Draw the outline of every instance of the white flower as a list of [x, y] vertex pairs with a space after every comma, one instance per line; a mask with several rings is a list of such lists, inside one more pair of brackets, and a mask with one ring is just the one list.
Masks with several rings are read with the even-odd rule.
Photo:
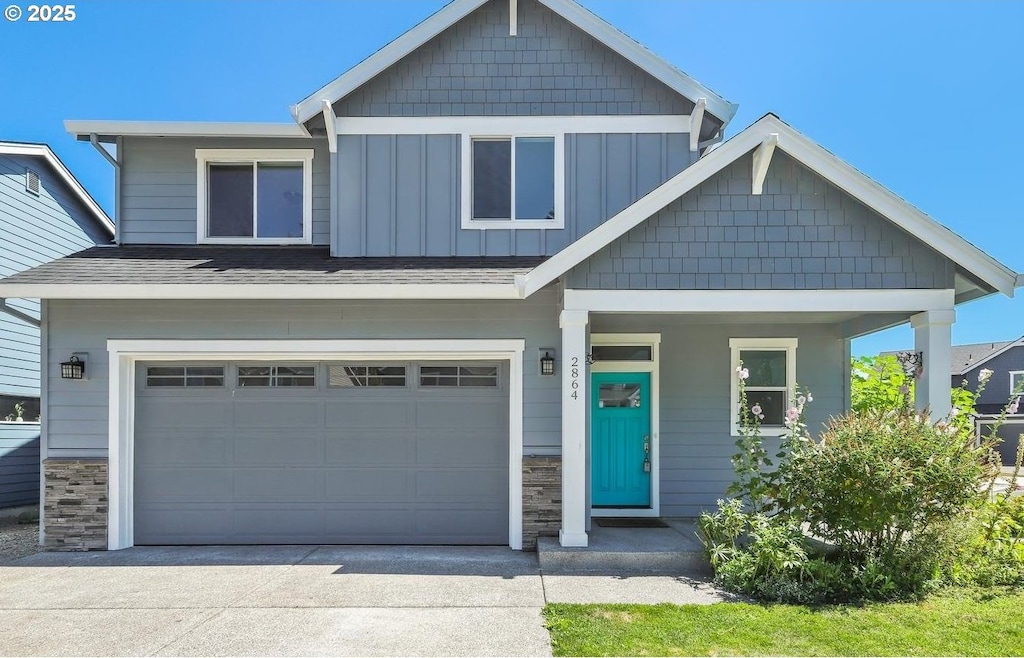
[[748, 379], [749, 375], [749, 370], [741, 366], [739, 366], [736, 370], [740, 380], [744, 380]]
[[991, 377], [993, 375], [993, 371], [990, 369], [982, 369], [978, 375], [978, 379], [979, 383], [984, 383], [988, 381]]
[[751, 413], [760, 420], [764, 420], [763, 410], [759, 404], [754, 404], [751, 408]]
[[805, 405], [808, 400], [805, 396], [799, 396], [797, 399], [797, 403], [801, 408]]

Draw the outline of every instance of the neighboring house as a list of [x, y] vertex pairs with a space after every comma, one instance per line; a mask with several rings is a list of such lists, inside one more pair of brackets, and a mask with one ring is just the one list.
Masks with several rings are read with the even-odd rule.
[[[110, 220], [47, 145], [7, 142], [0, 142], [0, 277], [11, 275], [98, 244], [110, 244], [114, 231]], [[40, 434], [40, 304], [38, 299], [5, 298], [0, 294], [0, 507], [34, 504], [40, 500], [39, 440]]]
[[[979, 375], [982, 370], [990, 370], [991, 374], [981, 395], [976, 402], [979, 430], [987, 436], [991, 431], [992, 425], [1011, 401], [1012, 393], [1024, 391], [1024, 336], [1012, 341], [953, 346], [952, 381], [953, 386], [961, 386], [965, 382], [969, 390], [976, 391], [979, 387]], [[1024, 432], [1024, 400], [1018, 406], [1019, 414], [1006, 415], [996, 432], [1003, 442], [997, 447], [1005, 467], [1015, 464], [1020, 435]]]
[[[850, 339], [910, 320], [927, 365], [916, 403], [949, 410], [950, 326], [956, 303], [996, 293], [1012, 295], [1020, 277], [770, 114], [723, 142], [735, 106], [570, 0], [457, 0], [292, 108], [295, 124], [69, 121], [77, 139], [116, 145], [118, 248], [95, 248], [0, 281], [0, 294], [45, 299], [45, 534], [50, 547], [119, 549], [137, 544], [407, 543], [532, 545], [538, 533], [557, 532], [564, 546], [585, 546], [593, 516], [693, 516], [713, 506], [733, 476], [739, 362], [749, 369], [748, 399], [763, 406], [765, 432], [777, 435], [795, 382], [814, 392], [811, 427], [848, 408]], [[881, 115], [859, 127], [885, 144], [899, 127]], [[87, 363], [83, 379], [62, 378], [61, 365], [76, 353]]]

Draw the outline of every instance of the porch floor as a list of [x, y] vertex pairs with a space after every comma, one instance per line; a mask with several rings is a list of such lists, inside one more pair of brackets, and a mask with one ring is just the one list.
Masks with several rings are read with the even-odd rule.
[[561, 547], [556, 537], [542, 537], [538, 539], [538, 558], [542, 571], [546, 573], [589, 572], [613, 574], [702, 575], [710, 574], [710, 567], [704, 556], [702, 547], [696, 535], [695, 519], [665, 518], [666, 528], [615, 528], [598, 526], [595, 520], [589, 533], [589, 546], [581, 548]]

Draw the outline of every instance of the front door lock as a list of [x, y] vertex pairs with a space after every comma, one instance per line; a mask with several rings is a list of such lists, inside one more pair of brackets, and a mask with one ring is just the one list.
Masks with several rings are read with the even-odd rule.
[[650, 437], [645, 435], [643, 445], [644, 456], [643, 465], [643, 471], [646, 473], [650, 473], [652, 468], [650, 458]]

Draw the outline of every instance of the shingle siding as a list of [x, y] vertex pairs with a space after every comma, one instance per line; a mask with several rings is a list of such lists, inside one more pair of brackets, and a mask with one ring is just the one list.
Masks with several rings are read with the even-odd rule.
[[942, 289], [954, 287], [955, 264], [778, 150], [770, 167], [763, 195], [751, 195], [752, 155], [745, 156], [574, 268], [567, 278], [570, 287], [624, 289]]
[[338, 116], [470, 116], [690, 114], [692, 103], [535, 0], [519, 0], [518, 36], [509, 36], [509, 3], [505, 0], [490, 1], [334, 105]]

